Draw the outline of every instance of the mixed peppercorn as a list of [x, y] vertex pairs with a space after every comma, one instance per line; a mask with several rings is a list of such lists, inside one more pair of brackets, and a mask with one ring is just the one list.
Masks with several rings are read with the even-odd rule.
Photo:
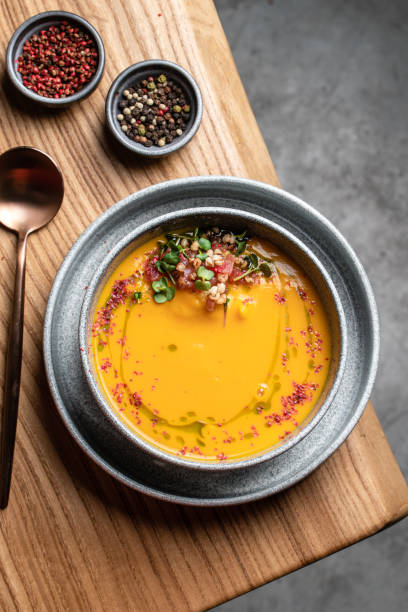
[[73, 95], [84, 87], [94, 75], [98, 64], [98, 53], [93, 39], [86, 33], [67, 21], [63, 21], [58, 25], [53, 25], [33, 35], [24, 43], [21, 55], [17, 58], [17, 71], [21, 74], [23, 85], [42, 97], [58, 99]]
[[271, 260], [266, 261], [264, 255], [255, 253], [249, 246], [246, 232], [237, 235], [217, 227], [201, 232], [199, 228], [181, 233], [170, 233], [166, 235], [167, 241], [159, 241], [159, 247], [150, 253], [145, 265], [145, 274], [153, 290], [153, 299], [160, 304], [173, 299], [177, 288], [202, 293], [205, 298], [206, 310], [213, 311], [216, 305], [224, 305], [225, 309], [228, 302], [228, 288], [230, 283], [253, 284], [277, 274], [275, 266]]
[[167, 78], [165, 74], [161, 74], [156, 78], [150, 76], [131, 87], [123, 91], [122, 99], [119, 103], [117, 118], [122, 131], [132, 140], [150, 148], [153, 145], [161, 147], [172, 142], [176, 138], [182, 135], [185, 130], [190, 117], [190, 107], [185, 93], [181, 87], [173, 81]]

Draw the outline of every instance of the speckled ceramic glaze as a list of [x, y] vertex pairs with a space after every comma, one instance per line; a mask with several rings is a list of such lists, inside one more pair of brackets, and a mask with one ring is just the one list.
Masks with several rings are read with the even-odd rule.
[[[109, 473], [136, 490], [170, 501], [196, 505], [220, 505], [240, 503], [261, 498], [288, 487], [306, 476], [325, 460], [344, 440], [356, 424], [367, 402], [374, 380], [379, 348], [378, 320], [373, 295], [365, 273], [351, 248], [339, 233], [325, 218], [299, 199], [281, 190], [258, 182], [228, 177], [199, 177], [163, 183], [132, 195], [109, 209], [90, 226], [74, 245], [59, 270], [50, 295], [44, 327], [44, 357], [49, 384], [58, 410], [66, 426], [85, 452]], [[345, 358], [343, 371], [336, 395], [319, 421], [304, 438], [280, 454], [258, 463], [251, 463], [238, 470], [190, 470], [140, 449], [118, 429], [104, 413], [91, 391], [81, 366], [78, 332], [81, 309], [85, 293], [110, 250], [117, 248], [118, 242], [144, 224], [148, 224], [159, 216], [181, 210], [208, 207], [216, 215], [220, 208], [245, 211], [259, 216], [287, 231], [310, 251], [323, 268], [335, 288], [344, 317]]]
[[[89, 285], [84, 297], [80, 318], [79, 329], [80, 354], [83, 364], [83, 370], [94, 398], [105, 415], [119, 432], [139, 449], [162, 461], [172, 463], [187, 474], [192, 470], [204, 470], [214, 472], [247, 468], [263, 461], [267, 461], [287, 450], [306, 436], [322, 417], [331, 404], [339, 387], [345, 366], [347, 340], [345, 318], [340, 299], [330, 278], [311, 250], [292, 234], [277, 224], [246, 211], [221, 207], [197, 207], [168, 213], [144, 223], [119, 242], [108, 254], [98, 268]], [[262, 237], [286, 252], [306, 273], [318, 290], [330, 322], [332, 341], [332, 360], [327, 382], [321, 396], [311, 412], [297, 429], [295, 435], [288, 437], [265, 452], [258, 453], [246, 459], [210, 463], [197, 460], [190, 460], [170, 454], [147, 442], [127, 427], [111, 408], [98, 384], [93, 365], [87, 349], [91, 341], [91, 331], [96, 303], [102, 290], [112, 273], [128, 254], [140, 245], [155, 237], [184, 227], [209, 226], [227, 227], [239, 233], [245, 229], [251, 235]]]

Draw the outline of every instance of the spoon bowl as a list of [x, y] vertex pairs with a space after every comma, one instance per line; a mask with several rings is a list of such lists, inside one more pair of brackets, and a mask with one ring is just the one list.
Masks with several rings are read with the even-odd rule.
[[28, 234], [39, 229], [48, 223], [59, 210], [63, 195], [63, 179], [60, 171], [50, 156], [36, 149], [29, 147], [17, 147], [7, 151], [0, 156], [0, 223], [14, 232]]
[[0, 449], [0, 509], [8, 506], [17, 419], [21, 369], [23, 332], [25, 272], [26, 244], [28, 235], [46, 225], [57, 213], [62, 203], [64, 188], [61, 171], [51, 157], [41, 151], [31, 147], [16, 147], [0, 155], [0, 224], [17, 234], [17, 263], [15, 277], [14, 295], [6, 358], [5, 384], [1, 418]]

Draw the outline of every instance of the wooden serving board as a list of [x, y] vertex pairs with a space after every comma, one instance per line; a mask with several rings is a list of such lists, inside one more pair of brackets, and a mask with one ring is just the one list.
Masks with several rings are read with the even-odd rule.
[[[62, 209], [52, 224], [29, 239], [24, 350], [21, 399], [10, 506], [0, 514], [0, 609], [5, 610], [203, 610], [296, 569], [378, 531], [408, 513], [408, 490], [371, 405], [343, 446], [307, 479], [280, 495], [236, 508], [214, 509], [187, 508], [163, 503], [136, 493], [119, 484], [90, 461], [74, 443], [57, 416], [47, 388], [41, 350], [43, 317], [51, 284], [65, 254], [84, 228], [109, 206], [130, 193], [163, 180], [193, 175], [224, 174], [249, 177], [278, 185], [278, 179], [252, 113], [211, 0], [88, 0], [78, 1], [60, 0], [58, 8], [77, 13], [92, 21], [104, 39], [107, 57], [105, 75], [96, 92], [82, 103], [62, 112], [38, 111], [20, 104], [5, 80], [0, 97], [0, 151], [16, 145], [33, 145], [48, 152], [58, 161], [65, 177], [66, 193]], [[186, 148], [162, 161], [147, 162], [119, 155], [108, 138], [104, 125], [104, 98], [114, 77], [129, 64], [148, 58], [165, 58], [178, 62], [193, 74], [203, 91], [204, 115], [199, 133]], [[15, 260], [15, 237], [0, 228], [0, 374], [2, 378]], [[0, 33], [2, 71], [7, 43], [15, 28], [32, 14], [56, 8], [55, 2], [46, 0], [1, 1]]]

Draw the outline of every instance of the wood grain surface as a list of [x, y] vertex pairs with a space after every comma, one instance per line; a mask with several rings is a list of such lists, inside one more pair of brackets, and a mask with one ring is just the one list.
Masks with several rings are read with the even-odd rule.
[[[106, 70], [99, 88], [86, 101], [63, 112], [38, 111], [23, 105], [3, 77], [0, 99], [0, 151], [16, 145], [33, 145], [51, 154], [59, 163], [66, 181], [66, 194], [62, 210], [49, 226], [30, 238], [28, 251], [23, 372], [13, 480], [9, 508], [0, 514], [0, 610], [110, 610], [203, 610], [316, 560], [373, 533], [408, 513], [408, 490], [371, 406], [342, 447], [307, 479], [282, 494], [244, 506], [221, 509], [197, 509], [166, 504], [133, 492], [109, 477], [80, 451], [58, 418], [47, 388], [41, 352], [42, 328], [47, 297], [57, 269], [77, 236], [104, 210], [131, 192], [167, 179], [192, 175], [225, 174], [255, 178], [277, 185], [277, 176], [245, 95], [211, 0], [112, 0], [59, 1], [58, 7], [87, 17], [102, 35], [107, 53]], [[159, 57], [177, 61], [194, 75], [202, 89], [205, 109], [200, 131], [186, 148], [162, 161], [146, 162], [121, 155], [110, 142], [104, 126], [104, 98], [114, 77], [132, 62]], [[15, 258], [15, 237], [0, 228], [0, 374], [2, 378]], [[15, 28], [32, 14], [56, 8], [56, 2], [41, 0], [1, 1], [0, 52], [3, 76], [6, 45]]]

